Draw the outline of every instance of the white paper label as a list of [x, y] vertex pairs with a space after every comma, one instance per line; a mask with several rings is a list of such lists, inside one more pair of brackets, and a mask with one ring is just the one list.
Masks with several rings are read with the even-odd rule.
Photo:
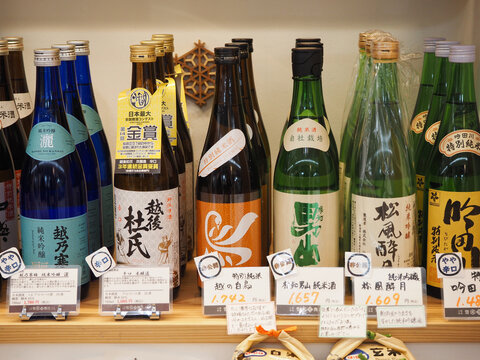
[[54, 267], [28, 268], [23, 271], [12, 276], [9, 282], [9, 313], [21, 313], [24, 307], [27, 312], [36, 313], [41, 313], [56, 312], [60, 306], [61, 310], [70, 313], [78, 311], [78, 303], [77, 305], [80, 266], [72, 267], [58, 268]]
[[221, 274], [222, 268], [221, 261], [217, 251], [209, 253], [193, 258], [196, 265], [198, 273], [200, 277], [201, 281], [206, 281], [215, 278]]
[[15, 178], [1, 182], [0, 183], [0, 252], [8, 249], [12, 247], [17, 247], [19, 242], [19, 237], [18, 230], [19, 224], [17, 221], [17, 192], [15, 184]]
[[463, 271], [463, 267], [462, 252], [457, 252], [455, 253], [439, 253], [435, 254], [437, 270], [437, 278], [459, 278], [464, 276]]
[[268, 267], [233, 267], [229, 268], [223, 268], [220, 275], [213, 279], [203, 282], [203, 303], [205, 315], [226, 315], [225, 306], [228, 304], [265, 302], [270, 301], [270, 276]]
[[281, 278], [287, 276], [297, 273], [297, 267], [294, 260], [292, 253], [290, 249], [286, 249], [267, 256], [267, 259], [271, 270], [276, 280]]
[[30, 94], [28, 92], [26, 93], [20, 93], [14, 94], [14, 98], [17, 110], [20, 118], [22, 119], [26, 117], [32, 113], [33, 111], [33, 106]]
[[253, 132], [252, 127], [248, 124], [246, 124], [247, 128], [247, 131], [249, 139], [251, 140], [253, 136]]
[[251, 334], [255, 332], [256, 327], [260, 325], [265, 329], [270, 330], [276, 330], [276, 319], [274, 302], [267, 302], [263, 303], [228, 304], [226, 304], [227, 335], [247, 334]]
[[345, 277], [369, 277], [371, 274], [371, 253], [363, 253], [345, 252]]
[[200, 161], [198, 175], [205, 178], [207, 176], [242, 151], [246, 143], [245, 135], [240, 129], [234, 129], [230, 131], [213, 145], [210, 149], [205, 152]]
[[305, 118], [296, 122], [290, 126], [289, 126], [284, 135], [283, 144], [286, 151], [302, 148], [314, 148], [326, 152], [330, 146], [330, 141], [327, 130], [320, 124], [316, 121], [309, 118]]
[[429, 127], [425, 133], [425, 140], [433, 146], [437, 137], [440, 124], [440, 121], [437, 121]]
[[9, 278], [15, 274], [20, 272], [25, 269], [25, 265], [21, 256], [17, 248], [16, 247], [12, 247], [0, 253], [0, 275], [5, 279]]
[[411, 123], [411, 130], [415, 133], [420, 135], [423, 131], [428, 114], [428, 110], [419, 113], [415, 116]]
[[463, 278], [443, 278], [443, 302], [445, 318], [459, 318], [465, 320], [480, 320], [480, 269], [466, 269], [462, 270]]
[[341, 306], [329, 305], [320, 306], [319, 329], [319, 337], [334, 338], [363, 338], [366, 336], [367, 326], [367, 311], [366, 306], [345, 305]]
[[277, 314], [282, 315], [319, 316], [319, 305], [340, 305], [344, 304], [344, 283], [343, 268], [309, 267], [302, 267], [297, 269], [297, 273], [276, 281], [276, 296]]
[[12, 99], [11, 101], [0, 101], [0, 123], [1, 127], [6, 128], [10, 126], [16, 122], [19, 118], [18, 113], [16, 109], [15, 103]]
[[389, 307], [391, 306], [383, 307], [377, 307], [377, 328], [414, 328], [425, 327], [427, 326], [426, 321], [425, 306], [420, 305], [418, 306], [403, 306]]
[[351, 213], [352, 224], [351, 233], [351, 252], [358, 252], [371, 253], [372, 259], [372, 267], [410, 267], [414, 265], [414, 254], [416, 233], [415, 224], [416, 209], [415, 204], [416, 198], [415, 193], [409, 196], [393, 198], [372, 198], [352, 194]]
[[167, 266], [157, 267], [136, 267], [118, 266], [101, 277], [101, 292], [100, 299], [102, 312], [119, 311], [152, 311], [154, 306], [156, 311], [160, 311], [165, 312], [170, 310], [170, 280], [169, 269]]
[[472, 153], [480, 156], [480, 135], [477, 131], [466, 129], [454, 131], [448, 134], [440, 141], [439, 146], [439, 151], [447, 157], [451, 157], [457, 154], [464, 153]]
[[322, 266], [326, 267], [337, 266], [339, 260], [338, 256], [339, 222], [339, 191], [323, 194], [316, 194], [306, 195], [285, 193], [274, 189], [274, 246], [276, 251], [288, 248], [292, 250], [296, 266]]
[[116, 264], [107, 248], [108, 247], [102, 247], [96, 251], [86, 257], [85, 260], [95, 276], [98, 277], [104, 274], [114, 268]]

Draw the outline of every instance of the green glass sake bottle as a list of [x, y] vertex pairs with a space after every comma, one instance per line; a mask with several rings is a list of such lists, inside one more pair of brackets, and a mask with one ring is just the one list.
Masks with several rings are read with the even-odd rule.
[[446, 101], [426, 178], [425, 193], [429, 194], [424, 201], [425, 213], [427, 226], [423, 231], [427, 273], [427, 294], [437, 297], [441, 296], [441, 280], [437, 278], [435, 253], [462, 252], [464, 268], [480, 268], [480, 125], [477, 109], [474, 84], [475, 45], [451, 45], [449, 59], [450, 65]]
[[288, 124], [283, 131], [282, 140], [274, 174], [274, 251], [290, 248], [298, 266], [334, 266], [338, 265], [338, 217], [339, 195], [338, 161], [335, 146], [331, 141], [327, 130], [320, 81], [323, 59], [323, 52], [321, 48], [293, 48], [292, 53], [292, 64], [294, 84], [291, 109]]
[[414, 265], [415, 253], [415, 179], [413, 166], [402, 125], [401, 105], [399, 99], [397, 64], [399, 56], [399, 42], [389, 36], [382, 36], [374, 40], [371, 51], [373, 66], [362, 129], [357, 133], [361, 140], [354, 152], [355, 159], [352, 164], [351, 195], [351, 251], [371, 253], [373, 267], [406, 267]]

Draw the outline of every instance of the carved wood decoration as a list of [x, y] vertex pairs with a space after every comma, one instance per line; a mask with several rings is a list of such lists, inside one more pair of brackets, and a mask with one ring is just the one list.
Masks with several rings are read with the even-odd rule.
[[174, 62], [181, 65], [184, 73], [184, 82], [185, 92], [187, 96], [195, 100], [196, 104], [201, 107], [206, 104], [207, 99], [213, 96], [215, 84], [215, 72], [214, 53], [211, 51], [205, 48], [205, 43], [200, 40], [193, 44], [196, 46], [193, 49], [179, 57], [175, 53]]

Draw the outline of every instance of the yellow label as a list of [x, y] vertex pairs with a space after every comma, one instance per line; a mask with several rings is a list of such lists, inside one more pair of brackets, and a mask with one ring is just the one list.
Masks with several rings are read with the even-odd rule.
[[180, 97], [181, 105], [183, 113], [186, 123], [188, 129], [190, 129], [189, 121], [188, 118], [186, 102], [186, 98], [184, 84], [184, 76], [185, 74], [180, 64], [176, 64], [174, 70], [175, 68], [175, 73], [179, 80], [180, 84]]
[[116, 142], [115, 173], [156, 173], [160, 171], [161, 148], [161, 115], [160, 106], [162, 101], [161, 92], [157, 90], [153, 95], [146, 89], [142, 88], [136, 88], [132, 90], [128, 89], [120, 93], [118, 98], [117, 113], [117, 133]]
[[441, 287], [441, 281], [437, 277], [436, 263], [435, 254], [440, 253], [461, 252], [463, 258], [464, 268], [476, 268], [480, 267], [480, 191], [466, 192], [454, 192], [429, 189], [428, 210], [427, 261], [427, 284], [436, 287]]
[[157, 89], [161, 92], [162, 96], [161, 109], [162, 118], [171, 146], [177, 146], [177, 125], [176, 102], [176, 90], [175, 83], [174, 79], [170, 78], [166, 78], [166, 82], [162, 82], [159, 80], [157, 80]]
[[423, 131], [424, 127], [428, 114], [428, 110], [426, 111], [421, 112], [415, 116], [411, 123], [411, 131], [412, 131], [417, 134], [421, 134]]

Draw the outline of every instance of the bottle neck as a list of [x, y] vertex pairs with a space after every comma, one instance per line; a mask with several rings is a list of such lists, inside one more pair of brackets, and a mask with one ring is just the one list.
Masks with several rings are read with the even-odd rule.
[[9, 68], [8, 66], [7, 55], [1, 55], [0, 58], [0, 101], [8, 101], [13, 100], [11, 83], [10, 80]]
[[168, 77], [174, 78], [175, 74], [174, 64], [173, 57], [173, 53], [171, 52], [165, 52], [164, 61], [165, 67], [164, 72], [165, 70], [165, 76]]
[[433, 86], [434, 84], [434, 80], [436, 60], [435, 53], [431, 52], [425, 52], [424, 55], [423, 65], [421, 79], [421, 84], [424, 85], [428, 85]]
[[165, 82], [165, 67], [164, 56], [160, 56], [156, 58], [155, 66], [155, 70], [156, 78], [157, 79], [163, 82]]
[[301, 77], [294, 77], [293, 93], [290, 118], [290, 123], [299, 120], [298, 118], [303, 118], [307, 117], [315, 120], [324, 116], [321, 86], [321, 79], [312, 75]]
[[249, 81], [250, 90], [254, 107], [256, 109], [260, 108], [259, 107], [256, 91], [255, 83], [254, 79], [253, 66], [252, 57], [252, 53], [250, 52], [248, 57], [247, 60], [247, 70]]
[[144, 88], [148, 90], [152, 95], [156, 91], [155, 68], [155, 62], [141, 63], [132, 62], [132, 74], [131, 89], [140, 88]]
[[241, 95], [245, 108], [253, 108], [253, 104], [252, 95], [250, 89], [251, 89], [248, 68], [248, 58], [240, 60], [239, 71], [240, 89]]
[[89, 61], [88, 55], [77, 55], [75, 61], [77, 81], [80, 98], [82, 103], [91, 107], [95, 110], [97, 109], [92, 85], [90, 72]]
[[473, 63], [450, 63], [449, 81], [447, 101], [454, 104], [476, 103], [475, 89], [474, 84], [474, 68]]
[[59, 66], [43, 67], [38, 66], [36, 72], [35, 112], [34, 113], [33, 125], [42, 122], [56, 122], [67, 128], [65, 124], [61, 123], [65, 120], [64, 105], [61, 88]]
[[374, 71], [373, 96], [374, 96], [373, 100], [377, 103], [388, 105], [399, 105], [399, 93], [397, 75], [397, 62], [374, 62]]
[[10, 78], [12, 79], [12, 83], [17, 81], [18, 83], [22, 82], [25, 87], [25, 91], [28, 91], [26, 80], [23, 57], [23, 51], [10, 51], [8, 57], [9, 66], [10, 74]]
[[434, 78], [435, 76], [434, 85], [434, 95], [441, 96], [447, 96], [447, 83], [448, 77], [449, 63], [448, 58], [444, 57], [436, 57], [435, 61], [435, 65]]
[[77, 93], [78, 92], [76, 76], [75, 62], [72, 60], [67, 61], [61, 61], [61, 64], [59, 68], [60, 76], [62, 91], [67, 92]]

